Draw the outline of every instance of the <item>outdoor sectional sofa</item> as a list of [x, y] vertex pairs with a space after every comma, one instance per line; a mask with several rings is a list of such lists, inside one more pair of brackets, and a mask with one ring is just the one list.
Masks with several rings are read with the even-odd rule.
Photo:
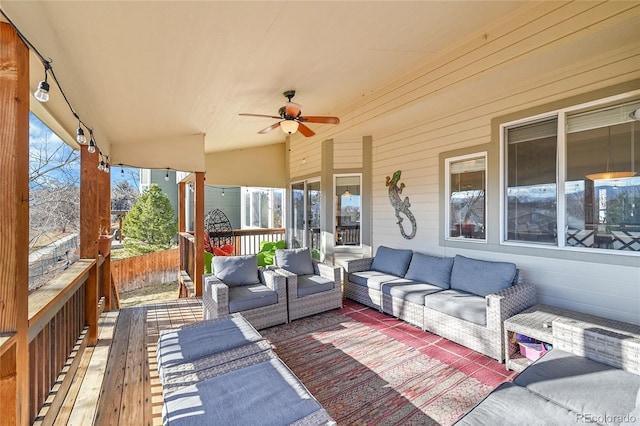
[[640, 327], [608, 320], [594, 322], [560, 318], [552, 321], [553, 348], [516, 377], [513, 383], [506, 382], [501, 385], [457, 422], [456, 426], [471, 426], [487, 424], [515, 425], [564, 425], [592, 423], [621, 425], [640, 424]]
[[535, 288], [532, 284], [524, 283], [515, 265], [507, 262], [495, 262], [473, 259], [458, 255], [453, 258], [440, 258], [403, 249], [396, 249], [380, 246], [374, 257], [346, 261], [345, 297], [397, 317], [412, 324], [503, 362], [504, 358], [504, 343], [503, 322], [509, 317], [535, 304], [536, 300]]

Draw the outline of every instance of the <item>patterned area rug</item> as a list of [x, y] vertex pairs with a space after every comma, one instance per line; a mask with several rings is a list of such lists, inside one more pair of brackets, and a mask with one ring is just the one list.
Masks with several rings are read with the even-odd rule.
[[261, 331], [276, 347], [276, 352], [300, 379], [340, 425], [450, 425], [489, 393], [496, 386], [473, 377], [411, 345], [403, 343], [366, 323], [354, 319], [338, 311], [332, 311]]

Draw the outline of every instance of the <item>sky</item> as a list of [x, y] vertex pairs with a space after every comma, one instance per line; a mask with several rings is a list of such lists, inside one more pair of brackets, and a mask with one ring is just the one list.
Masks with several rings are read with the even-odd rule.
[[[52, 160], [54, 162], [61, 162], [62, 158], [66, 157], [63, 153], [68, 151], [70, 147], [32, 113], [30, 113], [29, 120], [29, 133], [30, 157], [38, 157], [38, 149], [41, 155], [45, 155], [46, 152], [53, 153], [57, 149], [61, 147], [60, 155], [56, 155]], [[112, 189], [120, 180], [127, 180], [134, 188], [138, 188], [139, 184], [138, 173], [139, 168], [122, 167], [112, 164], [111, 171], [111, 181]], [[71, 164], [68, 168], [74, 175], [79, 176], [80, 165], [78, 160], [77, 164]], [[61, 177], [53, 172], [50, 177], [54, 179]], [[31, 167], [35, 167], [32, 162]]]

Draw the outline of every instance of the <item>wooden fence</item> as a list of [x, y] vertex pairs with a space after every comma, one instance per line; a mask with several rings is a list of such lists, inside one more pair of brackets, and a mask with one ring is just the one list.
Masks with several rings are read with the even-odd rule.
[[167, 282], [177, 281], [179, 268], [179, 249], [175, 248], [167, 251], [150, 253], [138, 256], [122, 259], [112, 260], [111, 265], [111, 271], [114, 283], [119, 292], [125, 292], [145, 287], [145, 286]]

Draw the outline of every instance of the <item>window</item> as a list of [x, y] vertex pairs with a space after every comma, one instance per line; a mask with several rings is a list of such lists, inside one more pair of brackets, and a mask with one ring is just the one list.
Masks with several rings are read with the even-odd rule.
[[283, 227], [282, 214], [282, 208], [283, 190], [275, 188], [250, 188], [246, 187], [242, 189], [243, 194], [242, 199], [242, 209], [243, 217], [242, 219], [243, 229], [252, 228], [279, 228]]
[[640, 122], [631, 117], [640, 107], [640, 100], [621, 104], [584, 108], [576, 107], [559, 111], [544, 119], [527, 121], [505, 126], [506, 226], [505, 241], [532, 242], [570, 248], [640, 251], [640, 178], [636, 172], [640, 166]]
[[361, 242], [361, 228], [360, 224], [361, 208], [361, 175], [335, 176], [335, 246], [360, 246]]
[[486, 206], [485, 194], [486, 190], [486, 153], [475, 154], [445, 159], [445, 171], [447, 178], [445, 185], [448, 205], [446, 212], [446, 220], [447, 228], [445, 232], [447, 239], [458, 239], [485, 240]]

